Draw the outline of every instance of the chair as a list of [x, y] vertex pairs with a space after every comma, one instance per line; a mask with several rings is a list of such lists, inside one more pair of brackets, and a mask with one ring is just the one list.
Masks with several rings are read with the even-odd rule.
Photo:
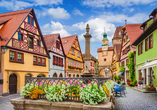
[[120, 94], [120, 98], [121, 97], [123, 93], [126, 98], [126, 96], [124, 90], [126, 90], [125, 86], [123, 85], [116, 85], [116, 87], [114, 87], [114, 91], [117, 97], [117, 94]]

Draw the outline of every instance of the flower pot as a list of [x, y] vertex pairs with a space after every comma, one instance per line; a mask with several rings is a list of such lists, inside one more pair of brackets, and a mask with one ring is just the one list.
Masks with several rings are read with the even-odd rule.
[[157, 89], [154, 87], [150, 87], [150, 90], [155, 91]]

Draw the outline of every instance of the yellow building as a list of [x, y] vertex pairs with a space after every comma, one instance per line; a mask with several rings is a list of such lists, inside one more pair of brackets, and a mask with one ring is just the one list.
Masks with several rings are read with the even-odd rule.
[[66, 77], [81, 77], [82, 74], [83, 76], [83, 70], [84, 66], [83, 65], [83, 61], [81, 49], [79, 43], [79, 41], [77, 35], [74, 35], [70, 36], [61, 38], [64, 50], [65, 56], [66, 56], [65, 61], [65, 69]]
[[2, 91], [1, 95], [2, 93], [4, 95], [17, 93], [21, 90], [25, 83], [25, 78], [28, 77], [48, 77], [49, 73], [49, 64], [48, 60], [49, 56], [41, 31], [36, 17], [33, 8], [32, 8], [30, 9], [29, 9], [17, 11], [1, 14], [0, 15], [0, 34], [2, 39], [1, 44], [2, 48], [6, 47], [7, 49], [6, 53], [1, 55], [1, 71], [0, 73], [3, 78], [3, 86], [4, 87], [0, 88]]
[[120, 52], [121, 44], [117, 44], [113, 46], [115, 47], [114, 48], [112, 60], [111, 68], [113, 76], [117, 75], [118, 74], [120, 70], [120, 65], [119, 67], [120, 63], [119, 65], [120, 61], [119, 60]]
[[116, 27], [116, 29], [114, 35], [112, 39], [112, 43], [114, 48], [112, 60], [111, 68], [113, 75], [114, 76], [119, 73], [120, 69], [120, 65], [119, 67], [120, 63], [119, 65], [120, 61], [118, 60], [120, 60], [119, 56], [120, 58], [120, 52], [122, 39], [122, 35], [121, 32], [122, 26], [118, 26], [120, 27]]

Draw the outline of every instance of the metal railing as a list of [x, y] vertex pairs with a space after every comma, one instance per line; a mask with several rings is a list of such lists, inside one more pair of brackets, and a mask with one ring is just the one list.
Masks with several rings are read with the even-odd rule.
[[[45, 87], [44, 86], [46, 85], [48, 88], [48, 85], [53, 85], [54, 83], [56, 84], [60, 84], [62, 86], [63, 83], [67, 89], [67, 84], [65, 84], [65, 82], [68, 83], [67, 82], [71, 84], [73, 84], [74, 87], [78, 86], [78, 85], [82, 87], [83, 86], [90, 84], [91, 84], [93, 88], [93, 86], [96, 82], [97, 85], [99, 90], [99, 86], [101, 85], [108, 80], [108, 78], [92, 77], [75, 78], [58, 78], [42, 77], [27, 77], [25, 80], [25, 85], [29, 83], [29, 84], [33, 83], [34, 87], [35, 87], [35, 86], [39, 88], [39, 86]], [[73, 101], [80, 102], [81, 100], [79, 96], [77, 95], [67, 95], [66, 97], [66, 101]], [[45, 94], [39, 94], [38, 100], [39, 99], [46, 99], [46, 98]]]

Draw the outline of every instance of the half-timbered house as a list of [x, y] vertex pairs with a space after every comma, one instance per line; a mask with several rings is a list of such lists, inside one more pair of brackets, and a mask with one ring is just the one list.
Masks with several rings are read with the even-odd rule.
[[65, 61], [65, 67], [66, 77], [81, 77], [82, 74], [83, 76], [83, 70], [84, 66], [83, 65], [84, 61], [83, 61], [81, 49], [79, 43], [79, 41], [77, 35], [74, 35], [70, 36], [61, 38], [62, 43], [63, 45], [65, 56], [66, 56]]
[[43, 36], [47, 46], [47, 48], [49, 52], [51, 58], [49, 60], [49, 73], [50, 77], [65, 77], [64, 68], [64, 59], [65, 55], [63, 49], [62, 43], [61, 41], [60, 34], [48, 34], [50, 35], [45, 35]]
[[18, 92], [21, 90], [25, 83], [25, 78], [28, 77], [47, 77], [49, 74], [49, 66], [48, 62], [49, 54], [46, 47], [38, 22], [33, 8], [29, 9], [28, 9], [17, 11], [0, 14], [0, 33], [2, 38], [1, 45], [2, 48], [7, 48], [7, 49], [6, 53], [1, 55], [1, 75], [3, 78], [3, 85], [1, 94], [5, 95], [8, 94], [13, 94]]

